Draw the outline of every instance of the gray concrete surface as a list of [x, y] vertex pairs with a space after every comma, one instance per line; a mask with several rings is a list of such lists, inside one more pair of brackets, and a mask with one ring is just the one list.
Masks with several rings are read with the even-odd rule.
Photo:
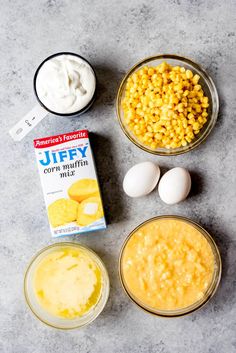
[[[154, 353], [158, 352], [165, 353], [236, 353], [236, 233], [236, 179], [235, 155], [236, 67], [235, 53], [236, 33], [236, 2], [232, 0], [219, 1], [187, 0], [130, 1], [54, 0], [41, 1], [33, 0], [10, 0], [1, 2], [0, 20], [1, 26], [0, 82], [1, 136], [0, 142], [1, 160], [1, 181], [0, 196], [1, 200], [0, 275], [0, 353], [91, 353]], [[111, 282], [111, 291], [108, 303], [103, 313], [92, 325], [80, 330], [65, 332], [49, 328], [34, 318], [25, 303], [22, 288], [25, 269], [34, 252], [53, 242], [50, 236], [32, 142], [33, 138], [71, 131], [86, 127], [95, 134], [95, 152], [109, 226], [106, 231], [81, 236], [76, 240], [91, 247], [102, 257], [109, 271]], [[134, 306], [123, 293], [117, 273], [118, 252], [126, 234], [135, 226], [147, 218], [160, 214], [180, 214], [200, 222], [215, 238], [222, 254], [223, 264], [223, 278], [217, 294], [203, 309], [189, 316], [178, 319], [168, 320], [150, 316]], [[131, 144], [122, 133], [116, 120], [114, 102], [119, 82], [127, 69], [140, 59], [156, 53], [176, 53], [185, 55], [200, 63], [214, 79], [220, 95], [220, 115], [216, 126], [206, 142], [194, 151], [185, 155], [169, 158], [150, 156]], [[98, 98], [90, 111], [78, 119], [48, 116], [37, 128], [20, 143], [14, 143], [8, 135], [9, 128], [21, 118], [35, 103], [32, 87], [32, 77], [37, 66], [47, 55], [64, 50], [76, 52], [88, 58], [95, 67], [99, 82]], [[163, 169], [182, 165], [191, 171], [193, 178], [193, 192], [185, 202], [175, 206], [165, 206], [159, 199], [156, 191], [146, 198], [135, 200], [128, 199], [122, 191], [122, 179], [127, 169], [135, 163], [146, 160], [156, 161]]]

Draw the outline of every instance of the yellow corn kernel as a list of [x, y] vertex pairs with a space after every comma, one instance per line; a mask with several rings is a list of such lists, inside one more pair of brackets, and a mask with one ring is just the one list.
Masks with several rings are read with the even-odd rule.
[[186, 70], [186, 77], [189, 79], [193, 77], [193, 74], [191, 70]]
[[156, 142], [152, 142], [150, 146], [152, 150], [153, 149], [156, 149], [157, 147], [157, 143]]
[[190, 133], [189, 132], [187, 136], [192, 139], [194, 138], [194, 134], [195, 133], [191, 132]]
[[192, 140], [192, 138], [188, 136], [185, 137], [185, 138], [188, 143], [190, 143]]
[[198, 82], [200, 78], [200, 76], [196, 74], [195, 74], [193, 78], [192, 79], [193, 84], [196, 85]]
[[151, 137], [155, 136], [154, 135], [152, 132], [148, 132], [144, 135]]
[[148, 68], [144, 66], [145, 67], [142, 67], [138, 72], [140, 77], [141, 76], [142, 76], [146, 74], [148, 70]]
[[193, 118], [191, 119], [189, 119], [188, 123], [189, 121], [189, 124], [193, 125], [195, 123], [195, 119]]
[[196, 121], [193, 125], [193, 129], [195, 130], [199, 130], [200, 126], [201, 125], [197, 122]]
[[176, 67], [173, 67], [173, 71], [180, 71], [182, 69], [178, 66], [174, 66]]
[[194, 90], [198, 91], [201, 90], [201, 85], [198, 84], [194, 86]]
[[197, 119], [200, 124], [204, 123], [203, 122], [203, 117], [201, 116], [199, 116], [198, 119]]
[[186, 129], [188, 125], [188, 123], [187, 119], [184, 119], [182, 123], [184, 128]]
[[183, 105], [181, 102], [179, 105], [178, 103], [177, 109], [179, 112], [183, 112], [184, 110]]
[[175, 119], [173, 119], [171, 123], [172, 123], [173, 126], [177, 125], [177, 120]]
[[163, 137], [162, 141], [165, 146], [169, 144], [170, 142], [170, 138], [166, 137]]
[[202, 115], [202, 117], [206, 118], [208, 115], [208, 113], [207, 112], [203, 112]]
[[188, 118], [189, 120], [194, 118], [194, 114], [193, 113], [189, 113], [188, 116]]
[[181, 132], [181, 128], [179, 127], [178, 126], [175, 130], [177, 134], [180, 134]]
[[186, 132], [188, 133], [192, 132], [192, 125], [188, 125], [187, 129], [186, 127]]
[[157, 107], [161, 107], [163, 103], [162, 99], [160, 98], [155, 101]]
[[[131, 78], [135, 83], [138, 79], [138, 75], [139, 74], [135, 73], [131, 76]], [[130, 79], [130, 81], [131, 81], [131, 80]]]
[[194, 104], [194, 108], [198, 114], [199, 113], [203, 110], [202, 109], [201, 105], [197, 104]]
[[156, 140], [162, 140], [163, 136], [161, 133], [156, 133], [154, 136]]
[[147, 125], [147, 131], [149, 132], [153, 132], [153, 128], [149, 125], [148, 127]]
[[153, 75], [155, 71], [154, 70], [151, 66], [149, 69], [148, 67], [148, 75], [151, 76]]

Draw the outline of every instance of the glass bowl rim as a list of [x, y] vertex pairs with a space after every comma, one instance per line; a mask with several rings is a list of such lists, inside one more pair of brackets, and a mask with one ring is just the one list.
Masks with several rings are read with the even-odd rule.
[[[94, 321], [102, 312], [108, 300], [110, 291], [110, 282], [108, 272], [104, 263], [100, 257], [92, 249], [85, 245], [69, 241], [65, 241], [61, 242], [57, 242], [44, 247], [35, 253], [28, 264], [24, 275], [24, 279], [23, 288], [25, 300], [29, 308], [35, 317], [43, 323], [50, 327], [61, 330], [69, 330], [78, 329], [88, 325]], [[30, 302], [27, 289], [27, 281], [30, 269], [39, 256], [48, 250], [58, 247], [62, 247], [67, 246], [78, 247], [82, 249], [91, 253], [99, 261], [102, 266], [107, 284], [105, 300], [100, 311], [99, 311], [89, 320], [83, 324], [81, 324], [71, 327], [60, 327], [56, 325], [52, 324], [38, 315], [33, 308]]]
[[[211, 235], [198, 223], [186, 217], [178, 215], [160, 215], [152, 217], [141, 223], [132, 230], [127, 236], [123, 242], [120, 250], [118, 266], [119, 278], [123, 289], [126, 294], [131, 301], [137, 306], [145, 312], [153, 315], [159, 317], [171, 319], [188, 315], [200, 309], [213, 297], [217, 290], [221, 279], [222, 269], [222, 262], [220, 253], [217, 245]], [[136, 231], [146, 224], [156, 220], [160, 220], [163, 219], [176, 219], [184, 222], [191, 225], [201, 232], [201, 233], [210, 244], [211, 242], [211, 249], [213, 245], [215, 251], [213, 253], [216, 265], [216, 273], [215, 277], [209, 286], [208, 290], [211, 289], [206, 297], [205, 294], [201, 301], [196, 302], [189, 306], [185, 308], [173, 310], [156, 310], [142, 304], [136, 301], [127, 287], [123, 278], [122, 271], [122, 259], [125, 248], [128, 242]], [[199, 305], [195, 305], [199, 302]], [[181, 311], [181, 313], [177, 312]]]
[[[159, 54], [146, 57], [135, 64], [127, 71], [120, 84], [118, 90], [116, 98], [116, 115], [120, 126], [123, 132], [128, 139], [135, 145], [139, 148], [146, 152], [156, 155], [163, 156], [171, 156], [180, 155], [189, 152], [198, 147], [201, 143], [205, 141], [211, 132], [215, 125], [218, 117], [219, 111], [219, 96], [214, 82], [209, 74], [197, 63], [188, 57], [175, 54]], [[161, 59], [170, 59], [177, 60], [188, 63], [195, 68], [202, 74], [201, 78], [205, 81], [208, 80], [210, 84], [212, 89], [211, 96], [214, 96], [215, 102], [215, 110], [214, 115], [212, 111], [209, 123], [211, 124], [203, 139], [201, 134], [192, 146], [185, 150], [181, 149], [177, 151], [174, 149], [166, 149], [167, 153], [163, 151], [159, 151], [150, 149], [144, 145], [136, 141], [130, 134], [127, 130], [122, 121], [120, 113], [120, 108], [119, 104], [121, 100], [121, 94], [128, 78], [135, 70], [147, 63], [154, 60], [158, 60]]]

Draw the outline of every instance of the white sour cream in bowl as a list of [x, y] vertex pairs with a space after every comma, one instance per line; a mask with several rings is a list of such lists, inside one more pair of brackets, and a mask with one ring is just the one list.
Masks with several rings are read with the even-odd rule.
[[36, 72], [34, 80], [34, 86], [36, 95], [40, 103], [49, 111], [57, 115], [75, 115], [80, 114], [87, 110], [93, 102], [96, 88], [96, 78], [95, 73], [91, 65], [83, 58], [78, 55], [70, 53], [58, 53], [48, 58], [41, 64]]

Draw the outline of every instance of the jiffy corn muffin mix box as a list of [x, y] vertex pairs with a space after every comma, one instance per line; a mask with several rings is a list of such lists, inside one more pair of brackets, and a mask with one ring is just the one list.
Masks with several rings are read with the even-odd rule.
[[96, 171], [87, 129], [73, 132], [34, 140], [34, 145], [38, 167], [44, 195], [52, 236], [56, 237], [68, 235], [72, 235], [85, 232], [98, 230], [106, 228], [106, 224]]

